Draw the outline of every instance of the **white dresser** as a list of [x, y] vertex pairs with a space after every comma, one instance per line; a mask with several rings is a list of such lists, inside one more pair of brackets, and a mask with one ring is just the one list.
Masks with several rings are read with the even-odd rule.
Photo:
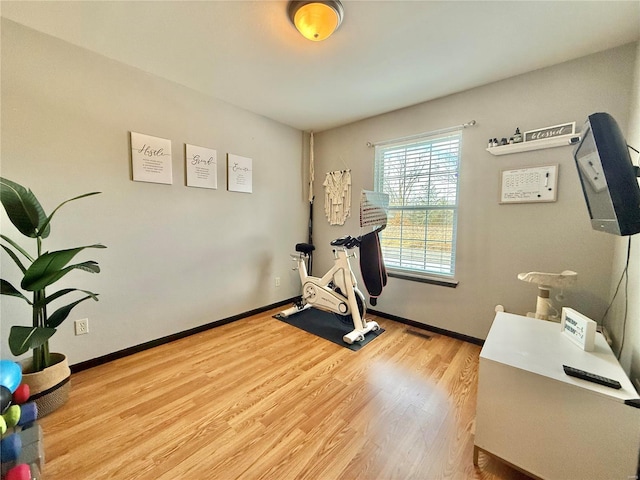
[[[594, 352], [585, 352], [561, 333], [559, 324], [499, 311], [495, 318], [480, 355], [474, 460], [477, 466], [478, 451], [484, 451], [535, 477], [552, 480], [627, 480], [636, 479], [640, 450], [640, 409], [624, 404], [625, 400], [639, 397], [602, 335], [597, 332]], [[568, 376], [564, 373], [563, 364], [620, 381], [622, 388], [617, 390]]]

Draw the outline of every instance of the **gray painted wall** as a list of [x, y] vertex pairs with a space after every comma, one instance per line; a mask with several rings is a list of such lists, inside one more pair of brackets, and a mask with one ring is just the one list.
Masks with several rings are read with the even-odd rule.
[[[100, 302], [79, 305], [52, 342], [53, 349], [68, 353], [73, 364], [289, 298], [299, 293], [299, 282], [288, 258], [294, 243], [306, 240], [307, 206], [303, 183], [307, 172], [308, 140], [298, 131], [2, 19], [2, 175], [31, 187], [49, 211], [64, 199], [95, 189], [104, 194], [69, 205], [57, 215], [48, 250], [102, 241], [110, 248], [85, 256], [99, 261], [104, 271], [96, 276], [75, 273], [66, 283], [101, 293]], [[514, 313], [524, 313], [535, 308], [536, 287], [516, 280], [519, 271], [575, 269], [579, 274], [579, 287], [567, 292], [564, 303], [600, 320], [619, 272], [626, 243], [591, 230], [568, 146], [495, 158], [484, 150], [489, 137], [510, 135], [517, 125], [523, 130], [570, 121], [581, 123], [590, 112], [606, 111], [614, 115], [624, 129], [630, 119], [629, 144], [640, 145], [640, 109], [638, 102], [640, 57], [634, 44], [324, 132], [316, 134], [315, 242], [318, 247], [313, 273], [328, 269], [332, 259], [328, 242], [341, 235], [359, 233], [357, 212], [360, 188], [372, 189], [374, 151], [365, 144], [476, 120], [479, 125], [464, 131], [461, 177], [457, 289], [391, 279], [376, 309], [478, 338], [486, 336], [498, 302]], [[504, 169], [557, 163], [560, 167], [558, 201], [552, 204], [498, 205], [499, 172]], [[172, 139], [174, 184], [170, 186], [130, 181], [129, 130]], [[331, 227], [323, 220], [322, 183], [324, 172], [351, 167], [353, 175], [353, 215], [344, 227]], [[218, 191], [184, 187], [184, 142], [218, 149]], [[225, 154], [229, 152], [254, 158], [254, 193], [250, 195], [226, 192]], [[638, 248], [634, 237], [630, 290], [630, 315], [623, 364], [638, 367]], [[25, 304], [4, 297], [0, 306], [2, 339], [15, 322], [29, 323]], [[74, 337], [72, 319], [90, 317], [90, 335]], [[2, 276], [11, 279], [16, 267], [2, 256]], [[3, 218], [2, 233], [17, 238], [14, 228]], [[282, 277], [282, 287], [274, 287], [274, 276]], [[1, 357], [11, 357], [2, 341]]]
[[[579, 273], [578, 285], [565, 293], [565, 300], [557, 305], [571, 306], [594, 319], [600, 319], [609, 300], [615, 237], [592, 231], [569, 146], [496, 157], [485, 151], [489, 137], [509, 137], [518, 126], [522, 131], [574, 121], [578, 130], [588, 114], [598, 111], [610, 112], [625, 129], [627, 123], [637, 45], [632, 44], [408, 108], [316, 134], [315, 143], [316, 194], [314, 240], [319, 249], [313, 262], [316, 275], [329, 268], [331, 261], [329, 241], [344, 234], [359, 234], [358, 206], [360, 189], [373, 189], [374, 150], [365, 144], [448, 127], [476, 119], [478, 125], [464, 130], [461, 165], [456, 279], [460, 282], [456, 289], [391, 278], [376, 307], [380, 311], [479, 338], [485, 338], [492, 321], [496, 304], [504, 305], [507, 311], [522, 314], [535, 310], [536, 286], [517, 280], [517, 273], [532, 271], [560, 272], [568, 268]], [[556, 203], [498, 205], [500, 171], [509, 169], [547, 164], [559, 164], [558, 198]], [[330, 226], [322, 215], [324, 206], [322, 184], [324, 173], [345, 168], [352, 169], [354, 213], [342, 227]]]
[[[96, 276], [75, 271], [59, 284], [100, 292], [100, 301], [80, 304], [52, 340], [52, 349], [67, 353], [72, 364], [225, 318], [295, 296], [300, 288], [285, 282], [277, 289], [273, 277], [288, 275], [291, 246], [306, 231], [307, 205], [302, 192], [302, 132], [221, 102], [2, 19], [2, 175], [34, 190], [48, 212], [66, 199], [92, 190], [103, 194], [66, 205], [55, 217], [51, 236], [44, 248], [51, 250], [101, 242], [109, 249], [91, 251], [81, 258], [98, 260], [103, 271]], [[131, 182], [129, 143], [130, 130], [172, 140], [174, 185]], [[184, 143], [218, 149], [218, 190], [185, 187]], [[227, 152], [253, 158], [253, 194], [226, 192], [226, 156]], [[10, 325], [30, 323], [30, 313], [24, 302], [3, 296], [1, 303], [2, 331], [1, 356], [10, 357], [6, 342]], [[74, 337], [72, 320], [86, 317], [90, 319], [90, 334]], [[2, 254], [2, 278], [17, 279], [18, 268]], [[2, 213], [2, 232], [35, 250], [32, 242], [23, 241]]]
[[[636, 388], [640, 393], [640, 233], [631, 237], [631, 252], [628, 269], [628, 302], [625, 322], [625, 311], [624, 280], [615, 303], [607, 319], [607, 324], [615, 341], [616, 353], [623, 346], [620, 359], [623, 366], [630, 374]], [[633, 94], [630, 106], [629, 126], [626, 132], [626, 139], [628, 144], [640, 151], [640, 41], [636, 53], [634, 82], [632, 90]], [[628, 237], [618, 238], [616, 244], [611, 292], [613, 297], [616, 286], [625, 267], [628, 243]], [[631, 155], [635, 165], [640, 165], [640, 155], [632, 151]]]

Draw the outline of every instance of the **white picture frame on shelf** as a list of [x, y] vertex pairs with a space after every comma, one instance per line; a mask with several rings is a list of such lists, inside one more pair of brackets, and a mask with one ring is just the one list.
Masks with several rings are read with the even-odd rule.
[[529, 142], [536, 141], [575, 134], [575, 128], [576, 122], [568, 122], [563, 124], [540, 128], [524, 132], [523, 137], [524, 142]]
[[139, 133], [135, 132], [130, 132], [130, 137], [132, 168], [132, 175], [133, 181], [167, 184], [173, 184], [172, 173], [172, 163], [171, 140]]

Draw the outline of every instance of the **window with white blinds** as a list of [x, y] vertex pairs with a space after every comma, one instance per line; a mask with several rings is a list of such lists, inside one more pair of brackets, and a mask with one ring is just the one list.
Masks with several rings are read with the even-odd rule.
[[453, 278], [455, 270], [456, 234], [458, 196], [458, 178], [462, 130], [457, 130], [435, 136], [412, 137], [410, 141], [389, 143], [375, 146], [375, 190], [389, 194], [389, 213], [387, 227], [381, 233], [381, 243], [385, 265], [389, 271], [420, 276], [431, 275]]

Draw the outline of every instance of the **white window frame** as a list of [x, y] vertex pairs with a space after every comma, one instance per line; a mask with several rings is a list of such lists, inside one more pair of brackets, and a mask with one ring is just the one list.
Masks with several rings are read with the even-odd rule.
[[[385, 266], [390, 276], [422, 281], [449, 286], [457, 286], [455, 278], [460, 165], [462, 140], [462, 128], [455, 128], [375, 144], [374, 191], [390, 194], [389, 215], [389, 226], [380, 233]], [[394, 225], [394, 216], [406, 215], [410, 212], [424, 212], [425, 219], [432, 212], [448, 212], [446, 225], [447, 237], [436, 241], [430, 233], [429, 222], [424, 223], [424, 235], [419, 238], [412, 236], [413, 243], [423, 243], [423, 248], [408, 248], [408, 240], [403, 237], [404, 222]], [[427, 194], [421, 202], [410, 201], [406, 204], [407, 178], [423, 185], [424, 189], [412, 189], [413, 198], [418, 190]], [[431, 231], [439, 224], [432, 223]], [[413, 261], [412, 257], [418, 257], [420, 262]], [[407, 168], [414, 170], [407, 176]], [[445, 252], [448, 246], [451, 253]], [[396, 167], [395, 173], [390, 169]]]

